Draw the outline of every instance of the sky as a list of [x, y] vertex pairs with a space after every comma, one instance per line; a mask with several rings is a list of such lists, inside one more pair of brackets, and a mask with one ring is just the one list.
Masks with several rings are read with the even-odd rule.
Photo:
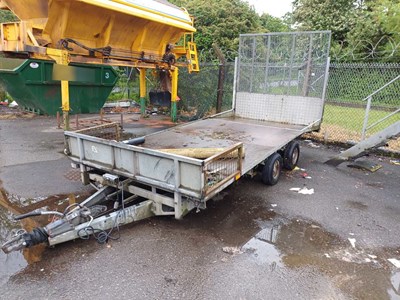
[[285, 13], [290, 12], [292, 7], [291, 4], [293, 0], [247, 0], [247, 2], [251, 5], [253, 5], [257, 13], [261, 14], [264, 12], [269, 14], [275, 17], [282, 17]]

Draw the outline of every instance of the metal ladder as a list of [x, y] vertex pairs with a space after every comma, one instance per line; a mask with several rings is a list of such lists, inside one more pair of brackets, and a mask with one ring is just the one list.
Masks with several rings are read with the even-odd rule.
[[194, 72], [198, 72], [199, 70], [199, 66], [197, 50], [196, 45], [194, 42], [188, 42], [187, 59], [189, 63], [188, 69], [189, 71], [189, 73]]

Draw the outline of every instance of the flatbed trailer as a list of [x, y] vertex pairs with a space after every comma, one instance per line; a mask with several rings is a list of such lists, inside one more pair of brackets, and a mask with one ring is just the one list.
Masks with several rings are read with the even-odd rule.
[[[104, 232], [117, 226], [153, 216], [169, 215], [179, 219], [194, 209], [205, 209], [207, 201], [244, 175], [253, 174], [260, 169], [264, 183], [272, 185], [278, 181], [282, 167], [293, 169], [299, 158], [299, 144], [295, 140], [303, 134], [318, 129], [321, 124], [328, 73], [329, 60], [328, 55], [330, 32], [308, 32], [300, 33], [241, 35], [239, 59], [236, 64], [236, 72], [232, 110], [204, 119], [184, 124], [145, 136], [137, 146], [121, 140], [120, 124], [106, 124], [73, 132], [65, 131], [66, 147], [65, 153], [81, 171], [82, 183], [95, 183], [99, 190], [85, 201], [66, 211], [61, 219], [46, 226], [34, 234], [33, 242], [26, 243], [28, 233], [2, 247], [7, 252], [18, 249], [22, 240], [29, 246], [45, 239], [51, 245], [82, 237], [87, 238], [91, 233]], [[185, 149], [186, 148], [224, 149], [210, 157], [202, 159], [173, 154], [164, 149]], [[275, 57], [276, 48], [283, 52], [289, 46], [290, 67], [281, 63], [279, 56]], [[288, 79], [278, 77], [282, 70], [288, 73]]]
[[[283, 152], [291, 142], [304, 133], [311, 130], [310, 126], [293, 125], [270, 122], [263, 122], [237, 117], [231, 112], [175, 127], [146, 136], [143, 144], [137, 146], [95, 136], [105, 135], [110, 138], [110, 132], [117, 132], [119, 124], [112, 124], [102, 125], [76, 132], [65, 132], [68, 148], [67, 153], [70, 159], [81, 168], [83, 183], [94, 181], [107, 186], [107, 176], [103, 179], [103, 174], [109, 174], [130, 180], [130, 186], [139, 185], [147, 185], [149, 189], [160, 189], [163, 193], [168, 192], [174, 195], [174, 199], [186, 198], [205, 208], [205, 202], [242, 176], [253, 171], [269, 157], [278, 151]], [[164, 152], [158, 149], [182, 149], [187, 148], [224, 148], [224, 151], [203, 160]], [[182, 215], [179, 209], [175, 208], [175, 217], [179, 219]], [[155, 196], [146, 196], [155, 200], [157, 192], [153, 192]]]

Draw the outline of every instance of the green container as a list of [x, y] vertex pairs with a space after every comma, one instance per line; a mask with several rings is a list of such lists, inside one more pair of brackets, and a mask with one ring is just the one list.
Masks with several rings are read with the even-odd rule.
[[0, 83], [3, 87], [19, 105], [23, 109], [42, 114], [54, 115], [58, 112], [62, 113], [61, 104], [61, 80], [69, 80], [70, 114], [87, 113], [96, 113], [102, 108], [118, 79], [118, 75], [112, 67], [108, 66], [85, 64], [71, 64], [68, 66], [60, 66], [50, 61], [46, 61], [29, 59], [20, 59], [0, 58]]

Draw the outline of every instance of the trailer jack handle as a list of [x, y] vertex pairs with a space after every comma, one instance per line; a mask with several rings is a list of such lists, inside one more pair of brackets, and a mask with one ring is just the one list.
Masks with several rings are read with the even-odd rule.
[[30, 217], [44, 215], [56, 215], [62, 217], [64, 216], [64, 214], [56, 211], [33, 211], [31, 212], [30, 212], [16, 216], [14, 216], [14, 220], [21, 220]]

